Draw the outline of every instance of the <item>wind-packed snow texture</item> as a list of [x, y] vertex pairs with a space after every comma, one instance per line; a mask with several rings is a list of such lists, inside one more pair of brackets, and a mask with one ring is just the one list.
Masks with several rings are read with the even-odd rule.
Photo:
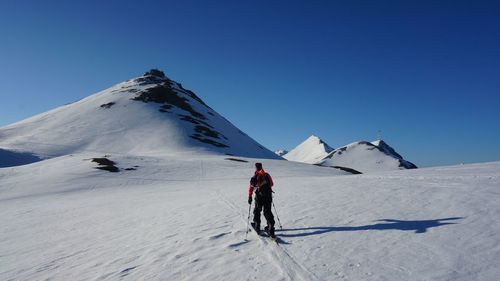
[[[0, 280], [305, 280], [497, 280], [500, 273], [497, 262], [500, 258], [500, 223], [497, 218], [500, 211], [500, 162], [483, 164], [386, 172], [352, 176], [339, 174], [336, 169], [278, 160], [235, 158], [228, 160], [223, 156], [203, 155], [195, 157], [109, 155], [121, 172], [115, 173], [94, 169], [97, 165], [89, 160], [100, 155], [92, 153], [59, 157], [23, 166], [0, 169], [0, 244]], [[248, 209], [246, 189], [255, 161], [262, 161], [275, 180], [275, 203], [283, 229], [276, 232], [282, 243], [276, 244], [260, 239], [252, 232], [245, 241]]]
[[333, 149], [331, 147], [318, 137], [313, 135], [307, 139], [289, 152], [282, 156], [289, 161], [301, 162], [310, 164], [314, 164], [319, 162], [329, 154]]

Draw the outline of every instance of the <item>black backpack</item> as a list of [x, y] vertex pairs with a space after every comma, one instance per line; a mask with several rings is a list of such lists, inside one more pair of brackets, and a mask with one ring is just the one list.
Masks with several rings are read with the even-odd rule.
[[266, 173], [262, 176], [260, 176], [260, 186], [256, 185], [259, 183], [259, 175], [255, 175], [252, 177], [250, 182], [252, 186], [257, 187], [255, 191], [256, 193], [258, 192], [260, 193], [269, 192], [271, 191], [269, 177], [267, 173]]

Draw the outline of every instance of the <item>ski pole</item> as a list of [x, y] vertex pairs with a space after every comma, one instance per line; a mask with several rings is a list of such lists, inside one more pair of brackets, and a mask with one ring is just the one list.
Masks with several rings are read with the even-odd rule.
[[274, 204], [274, 200], [272, 203], [275, 210], [276, 216], [278, 220], [280, 227], [281, 231], [283, 229], [278, 215], [276, 208]]
[[246, 241], [247, 237], [249, 230], [249, 224], [250, 216], [251, 208], [251, 204], [249, 204], [249, 209], [247, 221], [247, 228], [245, 238]]

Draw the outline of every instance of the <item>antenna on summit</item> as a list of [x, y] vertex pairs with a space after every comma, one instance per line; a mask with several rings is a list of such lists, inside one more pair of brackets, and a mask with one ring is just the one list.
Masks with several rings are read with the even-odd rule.
[[377, 140], [381, 140], [381, 131], [380, 128], [377, 132]]

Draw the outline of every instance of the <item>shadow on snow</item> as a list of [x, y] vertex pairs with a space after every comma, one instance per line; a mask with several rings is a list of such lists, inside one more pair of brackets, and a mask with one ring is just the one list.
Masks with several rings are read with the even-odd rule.
[[[455, 220], [463, 219], [463, 217], [451, 217], [447, 218], [430, 220], [420, 220], [410, 221], [390, 219], [385, 219], [377, 220], [375, 224], [370, 225], [358, 226], [320, 227], [311, 227], [288, 229], [276, 229], [276, 232], [280, 232], [279, 237], [299, 237], [324, 234], [330, 232], [353, 231], [378, 230], [392, 230], [413, 231], [416, 233], [425, 233], [430, 228], [452, 224], [456, 224]], [[306, 232], [292, 233], [286, 233], [289, 232], [297, 232], [300, 231], [304, 231]]]
[[25, 165], [40, 161], [44, 160], [43, 159], [29, 152], [24, 152], [12, 151], [0, 148], [0, 168], [12, 167], [17, 166]]

